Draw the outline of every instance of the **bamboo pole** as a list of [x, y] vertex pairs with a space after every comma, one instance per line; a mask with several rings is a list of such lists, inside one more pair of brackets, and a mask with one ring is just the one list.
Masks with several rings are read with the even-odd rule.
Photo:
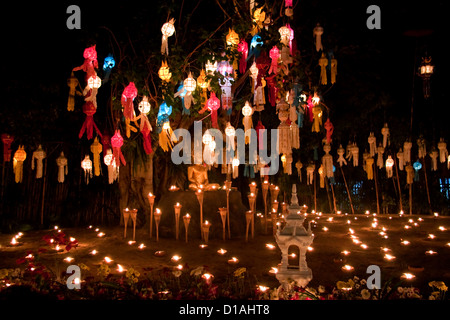
[[40, 217], [40, 221], [41, 227], [44, 223], [44, 215], [45, 197], [46, 179], [46, 174], [47, 162], [45, 158], [44, 161], [44, 166], [43, 183], [42, 197], [41, 210]]
[[375, 162], [373, 163], [374, 169], [374, 179], [376, 195], [377, 213], [377, 214], [381, 214], [380, 213], [379, 194], [377, 178], [377, 167], [375, 163]]
[[425, 182], [426, 189], [427, 193], [427, 198], [430, 210], [430, 214], [431, 213], [433, 212], [431, 202], [429, 190], [428, 184], [427, 173], [425, 163], [426, 162], [424, 158], [422, 163], [424, 172]]
[[317, 178], [316, 177], [316, 171], [314, 171], [314, 209], [316, 213], [317, 211], [317, 197], [316, 182]]
[[334, 212], [334, 213], [338, 213], [337, 212], [336, 200], [334, 190], [333, 183], [330, 183], [332, 194], [333, 198]]
[[396, 169], [396, 174], [397, 182], [399, 193], [399, 201], [400, 211], [403, 211], [402, 200], [402, 196], [400, 183], [398, 171], [399, 170], [397, 164], [396, 157], [393, 157], [395, 169]]
[[331, 200], [329, 192], [328, 182], [328, 180], [329, 182], [328, 177], [325, 176], [325, 180], [327, 181], [325, 181], [327, 196], [329, 205], [330, 213], [331, 213], [333, 209], [332, 210]]
[[347, 192], [347, 196], [348, 194], [349, 201], [351, 208], [352, 214], [354, 214], [354, 209], [351, 196], [348, 186], [343, 169], [342, 168], [341, 166], [340, 168], [343, 178], [344, 182]]

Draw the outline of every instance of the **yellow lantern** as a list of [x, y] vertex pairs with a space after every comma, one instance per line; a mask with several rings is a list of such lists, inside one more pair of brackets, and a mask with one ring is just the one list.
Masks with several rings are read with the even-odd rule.
[[184, 80], [183, 85], [184, 85], [184, 89], [189, 93], [189, 92], [193, 92], [195, 89], [197, 84], [195, 79], [193, 78], [191, 73], [189, 73], [188, 77]]
[[206, 73], [209, 74], [213, 74], [217, 69], [217, 63], [218, 65], [217, 61], [214, 61], [214, 63], [209, 60], [208, 60], [206, 64], [205, 65]]
[[166, 81], [164, 82], [169, 82], [171, 78], [172, 74], [170, 71], [169, 67], [167, 63], [167, 61], [163, 61], [161, 67], [158, 72], [158, 74], [161, 80]]
[[235, 47], [239, 44], [240, 40], [239, 41], [239, 36], [233, 29], [229, 29], [229, 31], [226, 37], [226, 40], [227, 46]]
[[19, 146], [18, 150], [15, 153], [13, 159], [13, 168], [15, 176], [15, 182], [17, 183], [21, 183], [23, 178], [23, 162], [25, 161], [26, 157], [26, 153], [24, 149], [24, 146]]
[[210, 80], [207, 80], [206, 77], [205, 70], [202, 69], [198, 78], [197, 79], [197, 84], [202, 90], [202, 100], [206, 102], [207, 98], [207, 89], [210, 85]]

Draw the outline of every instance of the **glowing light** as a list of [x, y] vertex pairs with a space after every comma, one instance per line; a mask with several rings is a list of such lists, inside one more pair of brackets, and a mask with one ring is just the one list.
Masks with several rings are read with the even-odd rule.
[[113, 260], [110, 258], [106, 256], [105, 258], [104, 256], [104, 261], [107, 263], [111, 263]]
[[402, 273], [404, 274], [400, 277], [408, 280], [414, 279], [412, 278], [416, 278], [414, 277], [416, 276], [410, 273]]
[[127, 242], [129, 243], [127, 244], [132, 245], [136, 243], [136, 241], [131, 240]]
[[15, 237], [13, 237], [10, 243], [12, 244], [10, 245], [17, 245], [18, 242], [17, 241]]
[[239, 262], [239, 260], [235, 257], [233, 257], [227, 261], [229, 262], [227, 263], [231, 264], [235, 264]]
[[146, 246], [142, 243], [137, 247], [141, 250], [144, 249]]
[[438, 253], [432, 250], [429, 250], [424, 253], [428, 255], [434, 255]]
[[384, 259], [389, 260], [387, 261], [394, 260], [396, 257], [389, 254], [385, 254]]
[[447, 229], [445, 227], [441, 226], [440, 225], [438, 229], [441, 231], [446, 231]]
[[340, 253], [346, 256], [350, 254], [352, 252], [345, 250]]
[[270, 288], [268, 287], [263, 285], [259, 285], [258, 288], [261, 292], [265, 292]]
[[171, 261], [173, 262], [177, 262], [182, 259], [181, 258], [181, 257], [177, 255], [173, 255], [175, 256], [172, 256]]
[[326, 232], [329, 230], [327, 227], [323, 227], [322, 230]]
[[103, 237], [106, 235], [102, 232], [99, 232], [97, 235], [97, 237]]
[[222, 248], [217, 251], [220, 255], [223, 255], [228, 251]]
[[120, 273], [124, 272], [125, 271], [126, 271], [123, 267], [122, 265], [118, 264], [117, 265], [117, 271]]
[[90, 253], [91, 255], [95, 255], [99, 252], [98, 251], [94, 249], [94, 251], [93, 249]]
[[207, 281], [208, 281], [214, 277], [212, 274], [208, 273], [204, 273], [202, 276], [202, 278], [203, 278]]
[[277, 274], [278, 272], [278, 268], [274, 267], [271, 267], [271, 270], [268, 272], [272, 274]]
[[429, 233], [428, 238], [433, 239], [436, 237], [434, 234], [430, 234]]
[[266, 244], [266, 248], [267, 248], [271, 250], [275, 249], [277, 247], [275, 245], [268, 243]]
[[361, 244], [360, 247], [364, 249], [367, 249], [369, 247], [365, 244]]
[[62, 260], [67, 261], [65, 262], [69, 263], [75, 259], [71, 257], [66, 257], [66, 258]]
[[311, 252], [312, 250], [313, 252], [314, 248], [310, 246], [309, 247], [308, 245], [307, 250]]
[[391, 251], [392, 250], [386, 247], [382, 247], [381, 250], [385, 252]]
[[344, 265], [341, 269], [344, 271], [353, 271], [354, 269], [355, 268], [350, 265]]
[[403, 245], [409, 245], [410, 243], [410, 241], [406, 240], [404, 240], [400, 243]]

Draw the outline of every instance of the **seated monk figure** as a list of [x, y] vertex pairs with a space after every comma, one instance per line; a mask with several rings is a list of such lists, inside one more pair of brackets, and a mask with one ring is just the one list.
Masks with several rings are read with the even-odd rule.
[[199, 164], [195, 164], [188, 167], [188, 179], [190, 183], [189, 185], [189, 189], [195, 191], [199, 188], [201, 188], [206, 191], [217, 190], [219, 189], [219, 185], [215, 183], [209, 183], [208, 176], [208, 172], [207, 167]]

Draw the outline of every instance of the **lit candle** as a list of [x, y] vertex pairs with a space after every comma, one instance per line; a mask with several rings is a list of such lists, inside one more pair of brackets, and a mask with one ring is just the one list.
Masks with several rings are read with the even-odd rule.
[[191, 217], [188, 212], [183, 218], [184, 223], [185, 227], [185, 240], [187, 244], [188, 241], [188, 228], [190, 221]]
[[341, 269], [344, 271], [353, 271], [354, 269], [355, 268], [349, 265], [344, 265]]
[[173, 255], [175, 256], [172, 256], [171, 261], [173, 262], [177, 262], [182, 259], [181, 258], [181, 257], [177, 255]]
[[410, 273], [402, 273], [404, 274], [400, 277], [408, 280], [414, 279], [412, 278], [416, 278], [414, 277], [416, 276]]
[[429, 250], [425, 252], [427, 255], [433, 255], [438, 253], [432, 250]]
[[18, 243], [15, 237], [13, 237], [10, 243], [12, 244], [10, 245], [17, 245]]
[[111, 263], [113, 260], [110, 258], [106, 256], [105, 258], [104, 256], [104, 261], [107, 263]]
[[269, 273], [273, 274], [277, 274], [278, 272], [278, 268], [274, 267], [271, 267], [270, 271], [269, 269]]
[[98, 251], [94, 249], [94, 251], [93, 249], [90, 253], [91, 255], [95, 255], [99, 252]]
[[340, 253], [346, 256], [350, 254], [350, 251], [345, 250]]
[[411, 243], [407, 240], [404, 240], [400, 243], [403, 245], [408, 245]]
[[142, 243], [137, 247], [141, 250], [144, 249], [146, 246]]
[[266, 248], [267, 248], [271, 250], [275, 249], [277, 247], [275, 245], [268, 243], [266, 244]]
[[122, 265], [118, 264], [117, 265], [117, 271], [120, 273], [124, 272], [125, 271], [126, 271], [123, 267]]
[[227, 251], [227, 250], [220, 248], [222, 249], [220, 249], [217, 251], [220, 255], [224, 255]]
[[229, 262], [227, 263], [232, 264], [236, 264], [240, 261], [235, 257], [233, 257], [227, 261]]
[[71, 257], [67, 257], [63, 260], [66, 261], [68, 263], [69, 263], [75, 259]]
[[396, 257], [389, 254], [385, 254], [384, 259], [389, 260], [387, 261], [394, 260]]

